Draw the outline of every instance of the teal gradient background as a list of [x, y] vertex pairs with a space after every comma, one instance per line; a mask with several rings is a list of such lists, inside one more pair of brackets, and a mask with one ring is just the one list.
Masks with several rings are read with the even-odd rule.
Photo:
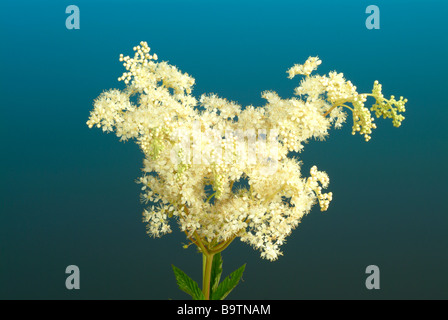
[[[245, 105], [263, 105], [260, 92], [273, 89], [283, 97], [291, 97], [298, 81], [286, 79], [286, 70], [295, 63], [302, 63], [311, 55], [318, 55], [323, 61], [317, 72], [341, 71], [363, 92], [370, 91], [375, 80], [381, 81], [384, 95], [404, 96], [409, 100], [402, 128], [394, 128], [389, 120], [376, 120], [378, 127], [367, 144], [360, 135], [351, 136], [351, 117], [343, 129], [333, 131], [325, 142], [311, 141], [301, 154], [305, 173], [314, 164], [329, 174], [334, 199], [328, 211], [322, 214], [316, 206], [287, 240], [283, 248], [284, 255], [276, 262], [261, 260], [258, 252], [237, 240], [223, 254], [225, 275], [247, 262], [244, 280], [230, 295], [231, 299], [448, 299], [447, 110], [448, 5], [446, 1], [263, 1], [19, 1], [2, 2], [0, 16], [1, 49], [0, 54], [0, 130], [2, 142], [0, 200], [0, 299], [183, 299], [189, 297], [177, 288], [171, 268], [172, 263], [200, 282], [202, 257], [192, 248], [181, 249], [186, 237], [175, 227], [173, 233], [158, 239], [148, 237], [141, 219], [142, 205], [139, 201], [139, 187], [135, 182], [141, 171], [143, 155], [133, 142], [122, 143], [113, 135], [85, 126], [93, 101], [103, 90], [123, 87], [116, 79], [124, 72], [118, 54], [132, 55], [132, 46], [146, 40], [162, 61], [166, 60], [196, 78], [195, 95], [212, 92]], [[81, 270], [81, 290], [65, 289], [65, 268], [73, 263]], [[65, 8], [72, 3], [80, 8], [80, 30], [67, 30]], [[380, 7], [380, 30], [367, 30], [365, 8], [371, 4]], [[380, 290], [367, 290], [365, 269], [369, 264], [380, 267]]]

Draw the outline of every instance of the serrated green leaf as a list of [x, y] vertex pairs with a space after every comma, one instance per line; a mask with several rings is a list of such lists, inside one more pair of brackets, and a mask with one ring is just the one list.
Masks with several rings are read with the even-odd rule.
[[181, 270], [173, 265], [172, 266], [176, 279], [177, 283], [180, 289], [191, 296], [194, 300], [204, 300], [205, 298], [202, 292], [197, 283], [193, 280]]
[[222, 272], [222, 267], [223, 261], [221, 255], [221, 253], [218, 253], [214, 255], [212, 263], [211, 278], [211, 283], [210, 283], [212, 295], [213, 295], [213, 293], [218, 287]]
[[245, 264], [233, 272], [227, 277], [223, 280], [216, 290], [213, 292], [212, 297], [213, 300], [224, 300], [227, 296], [236, 286], [239, 282], [243, 274], [246, 264]]

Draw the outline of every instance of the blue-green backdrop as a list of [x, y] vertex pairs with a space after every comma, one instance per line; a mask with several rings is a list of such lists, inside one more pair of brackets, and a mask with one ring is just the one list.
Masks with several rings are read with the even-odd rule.
[[[315, 207], [288, 239], [283, 248], [284, 255], [276, 262], [263, 261], [257, 252], [244, 243], [234, 242], [223, 254], [225, 275], [247, 262], [244, 280], [228, 298], [237, 299], [448, 299], [447, 138], [447, 22], [448, 6], [445, 1], [323, 1], [172, 1], [20, 1], [3, 2], [0, 14], [1, 49], [0, 54], [0, 134], [2, 141], [0, 164], [0, 299], [180, 299], [189, 297], [177, 289], [170, 265], [175, 264], [197, 280], [201, 280], [201, 257], [193, 248], [183, 249], [184, 236], [175, 227], [173, 233], [157, 240], [148, 237], [141, 219], [142, 205], [139, 201], [139, 187], [134, 181], [141, 174], [142, 155], [135, 143], [122, 143], [112, 134], [107, 135], [85, 125], [94, 99], [105, 89], [123, 87], [117, 80], [124, 70], [118, 59], [120, 53], [132, 54], [132, 46], [146, 40], [161, 60], [165, 59], [196, 78], [195, 93], [213, 92], [244, 105], [262, 105], [260, 92], [273, 89], [283, 97], [291, 97], [298, 80], [288, 80], [285, 71], [295, 63], [302, 63], [309, 55], [318, 55], [323, 61], [318, 71], [323, 74], [333, 70], [343, 72], [363, 93], [370, 90], [375, 79], [381, 81], [385, 95], [405, 96], [409, 100], [402, 128], [394, 128], [389, 120], [377, 120], [378, 127], [368, 144], [359, 135], [351, 136], [350, 120], [342, 130], [335, 130], [325, 142], [311, 141], [301, 155], [305, 170], [315, 164], [329, 174], [334, 199], [329, 210], [323, 214]], [[65, 286], [65, 268], [73, 263], [81, 269], [81, 289], [69, 291]], [[367, 290], [365, 269], [369, 264], [380, 267], [380, 290]], [[67, 5], [77, 5], [80, 10], [80, 30], [68, 30], [65, 25]], [[373, 4], [380, 8], [380, 30], [366, 29], [366, 7]]]

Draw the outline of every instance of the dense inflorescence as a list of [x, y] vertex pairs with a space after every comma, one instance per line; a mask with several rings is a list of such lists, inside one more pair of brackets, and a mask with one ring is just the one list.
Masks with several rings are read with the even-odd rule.
[[[191, 94], [195, 79], [165, 62], [157, 62], [157, 54], [151, 54], [146, 41], [134, 48], [134, 58], [119, 56], [126, 70], [118, 80], [125, 82], [125, 90], [113, 89], [102, 93], [96, 100], [87, 123], [89, 127], [97, 126], [107, 132], [114, 131], [121, 140], [135, 139], [145, 156], [142, 176], [138, 181], [142, 186], [142, 200], [149, 204], [143, 215], [143, 221], [147, 223], [149, 234], [156, 237], [171, 232], [170, 220], [175, 219], [192, 243], [203, 244], [207, 249], [222, 248], [238, 237], [260, 251], [263, 258], [274, 260], [281, 254], [280, 247], [291, 232], [317, 202], [323, 212], [327, 210], [333, 195], [321, 191], [329, 185], [328, 175], [312, 166], [309, 177], [302, 177], [300, 161], [288, 155], [292, 152], [300, 152], [309, 139], [324, 139], [331, 127], [340, 128], [347, 118], [347, 109], [353, 113], [353, 134], [358, 132], [368, 141], [375, 126], [371, 111], [378, 117], [392, 118], [394, 126], [399, 126], [404, 118], [400, 113], [405, 111], [406, 99], [385, 99], [381, 91], [381, 86], [376, 80], [372, 94], [359, 94], [353, 84], [345, 79], [342, 73], [330, 72], [328, 76], [310, 75], [322, 62], [316, 57], [311, 57], [302, 65], [296, 65], [287, 71], [289, 78], [299, 75], [305, 76], [295, 90], [296, 98], [282, 99], [273, 91], [262, 92], [262, 97], [268, 102], [262, 107], [248, 106], [244, 108], [234, 102], [221, 98], [214, 94], [202, 95], [198, 100]], [[377, 100], [370, 110], [364, 104], [369, 95]]]

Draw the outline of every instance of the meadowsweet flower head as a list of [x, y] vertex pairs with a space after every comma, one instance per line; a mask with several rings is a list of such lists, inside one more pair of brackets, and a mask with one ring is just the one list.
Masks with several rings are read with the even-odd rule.
[[[118, 80], [125, 82], [124, 90], [113, 89], [102, 93], [95, 101], [87, 125], [100, 127], [107, 132], [113, 131], [122, 140], [134, 139], [144, 153], [143, 175], [138, 181], [142, 186], [142, 200], [149, 205], [142, 214], [149, 235], [159, 237], [172, 231], [172, 223], [176, 222], [191, 242], [197, 245], [201, 251], [219, 252], [237, 237], [260, 251], [263, 258], [275, 260], [282, 254], [280, 248], [286, 238], [315, 204], [319, 204], [321, 211], [327, 211], [334, 194], [322, 192], [329, 184], [329, 175], [313, 166], [308, 177], [301, 174], [301, 162], [291, 156], [291, 152], [301, 152], [310, 139], [324, 140], [332, 127], [340, 128], [347, 119], [347, 109], [353, 116], [353, 133], [359, 133], [369, 140], [375, 126], [370, 110], [378, 117], [391, 118], [397, 127], [404, 118], [398, 112], [404, 112], [406, 99], [384, 99], [379, 83], [375, 82], [372, 94], [359, 94], [356, 87], [340, 73], [332, 72], [323, 76], [310, 74], [322, 63], [317, 57], [311, 57], [302, 65], [295, 65], [288, 70], [289, 78], [299, 75], [305, 75], [294, 92], [297, 96], [283, 100], [275, 91], [264, 91], [261, 96], [267, 101], [263, 107], [243, 106], [213, 94], [204, 94], [197, 100], [192, 94], [195, 79], [164, 61], [159, 62], [156, 54], [151, 54], [146, 41], [134, 48], [134, 57], [119, 55], [126, 70]], [[377, 101], [369, 110], [365, 104], [370, 95]]]

